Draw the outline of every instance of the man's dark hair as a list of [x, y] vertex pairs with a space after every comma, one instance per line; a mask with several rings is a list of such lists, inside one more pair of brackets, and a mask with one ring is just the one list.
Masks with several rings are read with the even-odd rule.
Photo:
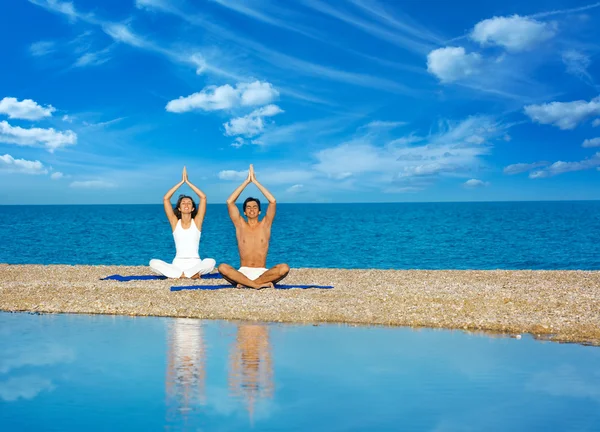
[[175, 215], [179, 219], [181, 219], [181, 213], [179, 209], [182, 200], [187, 198], [191, 200], [193, 209], [194, 209], [191, 214], [192, 220], [196, 217], [198, 210], [195, 202], [192, 197], [185, 195], [180, 195], [176, 204], [173, 210]]
[[256, 202], [258, 207], [258, 210], [261, 211], [261, 204], [259, 199], [258, 198], [248, 197], [244, 202], [243, 206], [243, 210], [244, 212], [246, 211], [246, 207], [249, 202]]

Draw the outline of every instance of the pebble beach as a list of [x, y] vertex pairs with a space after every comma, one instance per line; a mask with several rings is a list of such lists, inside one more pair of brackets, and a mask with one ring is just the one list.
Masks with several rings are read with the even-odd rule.
[[99, 280], [111, 274], [132, 275], [152, 274], [146, 266], [133, 266], [0, 265], [0, 310], [14, 312], [102, 314], [138, 316], [158, 316], [296, 323], [336, 323], [456, 329], [466, 331], [482, 331], [519, 337], [524, 334], [530, 334], [539, 339], [600, 345], [600, 271], [554, 271], [376, 270], [310, 269], [293, 269], [282, 283], [332, 285], [335, 289], [252, 290], [248, 289], [192, 290], [172, 292], [169, 287], [176, 285], [201, 285], [224, 284], [223, 280], [160, 280], [120, 282]]

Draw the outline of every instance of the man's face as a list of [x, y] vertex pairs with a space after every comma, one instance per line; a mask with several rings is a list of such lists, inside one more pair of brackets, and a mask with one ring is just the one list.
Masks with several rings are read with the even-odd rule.
[[192, 200], [188, 198], [184, 198], [180, 203], [179, 209], [182, 214], [191, 214], [194, 209], [193, 205]]
[[258, 210], [258, 205], [255, 201], [251, 201], [246, 204], [246, 206], [245, 213], [248, 218], [257, 218], [260, 213], [259, 208]]

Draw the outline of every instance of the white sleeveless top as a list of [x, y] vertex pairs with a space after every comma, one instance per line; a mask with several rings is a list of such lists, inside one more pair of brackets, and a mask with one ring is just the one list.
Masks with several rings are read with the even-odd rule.
[[176, 227], [173, 233], [176, 249], [176, 258], [199, 258], [199, 245], [201, 234], [193, 220], [191, 222], [191, 226], [187, 229], [183, 229], [181, 225], [181, 220], [178, 220]]

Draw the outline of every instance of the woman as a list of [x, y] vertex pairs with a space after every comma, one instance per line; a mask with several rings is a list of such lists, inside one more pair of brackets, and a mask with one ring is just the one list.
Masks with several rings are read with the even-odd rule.
[[[151, 269], [156, 273], [172, 278], [186, 278], [198, 279], [201, 275], [210, 273], [214, 269], [216, 262], [213, 258], [200, 259], [198, 252], [202, 225], [206, 210], [206, 195], [188, 180], [186, 168], [184, 167], [181, 181], [167, 192], [163, 199], [164, 209], [171, 226], [176, 248], [176, 256], [171, 264], [153, 258], [149, 264]], [[185, 183], [199, 196], [199, 209], [195, 209], [195, 204], [192, 198], [184, 195], [180, 196], [174, 209], [169, 201], [177, 189]]]

